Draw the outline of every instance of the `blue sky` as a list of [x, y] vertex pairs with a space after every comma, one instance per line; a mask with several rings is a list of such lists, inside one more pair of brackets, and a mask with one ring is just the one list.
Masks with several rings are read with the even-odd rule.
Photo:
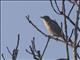
[[[63, 20], [62, 16], [59, 16], [55, 13], [53, 11], [50, 5], [50, 2], [48, 1], [2, 1], [1, 4], [1, 53], [3, 53], [6, 59], [7, 60], [11, 59], [11, 57], [8, 52], [6, 48], [8, 46], [11, 52], [13, 48], [15, 48], [17, 40], [17, 34], [20, 33], [20, 39], [19, 52], [17, 60], [27, 60], [25, 59], [29, 60], [33, 60], [32, 56], [27, 53], [26, 52], [25, 50], [26, 48], [29, 49], [29, 46], [31, 43], [32, 38], [35, 37], [36, 41], [36, 45], [37, 49], [41, 49], [39, 50], [43, 51], [43, 49], [46, 43], [47, 38], [46, 38], [40, 33], [30, 24], [28, 22], [25, 17], [26, 15], [30, 15], [30, 19], [44, 32], [47, 33], [47, 32], [41, 19], [40, 16], [48, 15], [49, 16], [53, 19], [54, 19], [58, 22], [59, 26], [62, 20], [63, 22]], [[54, 60], [61, 57], [66, 57], [66, 49], [64, 44], [56, 41], [55, 40], [51, 40], [47, 49], [44, 56], [44, 60], [51, 60], [55, 59]], [[69, 28], [68, 32], [71, 32], [71, 30], [73, 27], [68, 21], [68, 27], [69, 25], [68, 30]], [[73, 13], [72, 11], [72, 16], [75, 21], [75, 17], [76, 15], [74, 11], [76, 10], [74, 9]], [[69, 4], [65, 7], [67, 7], [67, 9], [68, 11], [70, 7], [68, 5], [71, 5]], [[70, 47], [70, 55], [72, 55], [72, 54], [71, 50], [72, 50]], [[60, 7], [61, 5], [60, 0], [58, 3]], [[72, 58], [72, 57], [73, 56], [69, 57]]]

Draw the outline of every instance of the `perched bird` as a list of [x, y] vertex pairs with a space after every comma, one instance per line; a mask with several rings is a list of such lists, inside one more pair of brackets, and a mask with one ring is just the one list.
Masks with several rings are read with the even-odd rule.
[[49, 16], [43, 16], [41, 17], [43, 20], [43, 22], [50, 35], [53, 36], [60, 37], [64, 39], [65, 42], [65, 36], [61, 28], [56, 21], [52, 20]]

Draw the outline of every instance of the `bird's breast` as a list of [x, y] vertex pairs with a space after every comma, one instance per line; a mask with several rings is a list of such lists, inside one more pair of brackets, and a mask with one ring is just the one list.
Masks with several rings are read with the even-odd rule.
[[52, 32], [51, 27], [47, 21], [43, 20], [43, 22], [46, 28], [50, 35], [52, 35]]

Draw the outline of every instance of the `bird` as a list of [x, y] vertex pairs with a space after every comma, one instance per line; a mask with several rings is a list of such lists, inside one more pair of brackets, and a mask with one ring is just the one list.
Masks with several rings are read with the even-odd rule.
[[40, 18], [44, 19], [42, 20], [46, 28], [49, 33], [50, 36], [54, 36], [63, 38], [64, 40], [65, 41], [66, 41], [65, 36], [61, 28], [55, 20], [53, 20], [48, 16], [41, 16]]

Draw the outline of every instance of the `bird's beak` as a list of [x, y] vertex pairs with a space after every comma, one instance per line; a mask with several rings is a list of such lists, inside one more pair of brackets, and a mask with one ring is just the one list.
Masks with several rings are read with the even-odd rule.
[[40, 18], [44, 19], [42, 18], [45, 18], [41, 16]]

